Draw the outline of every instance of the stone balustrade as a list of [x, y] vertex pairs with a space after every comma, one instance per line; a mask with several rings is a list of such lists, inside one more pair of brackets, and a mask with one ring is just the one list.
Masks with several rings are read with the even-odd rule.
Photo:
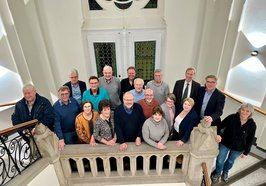
[[[112, 147], [100, 144], [94, 147], [85, 144], [75, 145], [67, 145], [64, 150], [60, 152], [60, 160], [65, 178], [70, 185], [78, 182], [86, 183], [87, 181], [91, 183], [98, 183], [102, 182], [115, 183], [115, 180], [119, 180], [119, 183], [128, 183], [130, 180], [135, 183], [139, 181], [149, 183], [161, 182], [162, 183], [169, 183], [185, 182], [189, 164], [190, 156], [190, 145], [186, 144], [181, 147], [176, 148], [176, 142], [168, 141], [166, 150], [159, 150], [144, 143], [140, 146], [136, 146], [135, 143], [128, 143], [128, 149], [124, 152], [119, 152], [119, 145]], [[182, 166], [176, 162], [178, 156], [182, 157]]]
[[175, 141], [169, 141], [166, 143], [167, 149], [163, 150], [159, 150], [144, 143], [137, 147], [134, 143], [127, 143], [129, 148], [124, 152], [119, 152], [119, 144], [112, 147], [101, 144], [94, 146], [86, 144], [66, 145], [64, 150], [59, 152], [57, 149], [57, 144], [58, 140], [54, 133], [52, 133], [42, 125], [36, 126], [36, 132], [35, 136], [37, 144], [43, 156], [48, 159], [54, 165], [60, 185], [89, 185], [111, 185], [134, 184], [163, 183], [176, 183], [184, 182], [188, 185], [200, 185], [203, 177], [201, 165], [205, 161], [208, 172], [211, 172], [214, 161], [218, 151], [218, 147], [215, 141], [215, 128], [211, 128], [203, 123], [194, 128], [191, 134], [191, 140], [192, 144], [187, 143], [178, 148]]

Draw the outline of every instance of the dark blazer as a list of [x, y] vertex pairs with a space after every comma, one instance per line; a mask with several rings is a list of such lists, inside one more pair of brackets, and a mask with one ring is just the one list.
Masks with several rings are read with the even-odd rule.
[[[178, 137], [180, 139], [176, 139], [175, 135], [176, 131], [174, 131], [173, 141], [174, 140], [180, 140], [186, 143], [189, 139], [191, 132], [195, 126], [197, 126], [200, 120], [199, 116], [198, 115], [194, 109], [193, 107], [190, 112], [184, 117], [179, 126], [179, 130]], [[179, 106], [176, 113], [175, 118], [182, 112], [183, 108], [182, 106]]]
[[[176, 99], [175, 106], [177, 107], [181, 105], [182, 105], [182, 96], [183, 90], [185, 79], [181, 79], [183, 80], [177, 80], [174, 87], [173, 92], [173, 93], [176, 97]], [[198, 90], [200, 88], [200, 84], [197, 82], [193, 80], [192, 79], [192, 84], [190, 96], [189, 97], [193, 98], [195, 100], [197, 96]]]
[[[204, 116], [211, 116], [213, 120], [212, 125], [215, 126], [216, 126], [221, 123], [221, 118], [219, 117], [223, 114], [223, 110], [225, 101], [225, 97], [223, 93], [222, 93], [216, 88], [210, 98], [205, 110]], [[195, 109], [196, 111], [199, 115], [200, 116], [201, 109], [204, 97], [206, 91], [206, 87], [200, 87], [198, 91], [197, 99], [195, 103]]]
[[[80, 88], [81, 94], [81, 98], [82, 100], [83, 92], [87, 90], [86, 83], [82, 81], [79, 80], [78, 83]], [[69, 82], [65, 83], [64, 86], [68, 86], [70, 90], [70, 97], [72, 97], [72, 88], [70, 80]]]

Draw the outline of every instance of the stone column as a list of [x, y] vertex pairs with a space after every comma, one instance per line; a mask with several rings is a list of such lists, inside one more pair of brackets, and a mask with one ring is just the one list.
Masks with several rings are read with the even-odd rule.
[[205, 122], [205, 120], [201, 120], [200, 125], [199, 123], [198, 127], [194, 127], [193, 131], [191, 132], [191, 136], [190, 157], [188, 170], [187, 179], [187, 183], [188, 183], [192, 185], [200, 185], [201, 181], [202, 181], [203, 177], [202, 163], [205, 162], [207, 166], [208, 174], [210, 175], [212, 171], [212, 167], [214, 163], [214, 161], [218, 153], [218, 144], [216, 141], [217, 132], [216, 131], [216, 127], [212, 127], [211, 128], [210, 123]]
[[192, 185], [200, 185], [201, 181], [202, 181], [203, 177], [202, 163], [204, 162], [206, 163], [209, 176], [210, 176], [214, 162], [215, 159], [217, 155], [217, 152], [203, 151], [196, 152], [194, 151], [195, 152], [190, 152], [190, 160], [189, 165], [187, 178], [187, 182]]
[[35, 128], [35, 133], [34, 138], [37, 145], [43, 158], [47, 158], [50, 163], [54, 165], [54, 168], [57, 175], [58, 180], [61, 186], [62, 185], [66, 185], [66, 181], [65, 180], [64, 175], [61, 164], [59, 161], [58, 141], [58, 139], [55, 133], [51, 132], [49, 128], [42, 124], [37, 124]]

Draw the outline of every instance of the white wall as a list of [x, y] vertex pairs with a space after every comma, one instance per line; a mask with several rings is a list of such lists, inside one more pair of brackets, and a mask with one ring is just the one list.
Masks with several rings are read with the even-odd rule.
[[164, 71], [164, 80], [168, 83], [170, 87], [170, 91], [172, 91], [176, 80], [184, 78], [185, 71], [188, 67], [192, 66], [196, 67], [195, 64], [195, 57], [196, 53], [195, 49], [197, 48], [198, 42], [199, 23], [203, 19], [201, 14], [202, 10], [202, 1], [188, 0], [185, 1], [181, 0], [165, 0], [165, 19], [167, 27], [166, 30], [166, 49]]
[[[21, 46], [26, 63], [18, 67], [19, 73], [23, 68], [27, 69], [30, 75], [30, 78], [23, 81], [25, 83], [33, 82], [38, 92], [50, 99], [50, 91], [55, 92], [54, 79], [51, 69], [49, 58], [47, 50], [43, 36], [43, 30], [41, 29], [36, 8], [35, 1], [30, 0], [28, 1], [20, 1], [10, 0], [7, 1], [14, 21], [15, 27], [19, 40], [16, 44]], [[19, 75], [23, 76], [27, 74], [23, 73]]]
[[57, 88], [67, 81], [69, 81], [68, 74], [72, 68], [76, 68], [79, 72], [81, 79], [87, 82], [88, 76], [89, 78], [88, 70], [85, 63], [88, 63], [85, 58], [83, 47], [83, 43], [82, 39], [81, 30], [83, 20], [81, 8], [81, 1], [65, 0], [46, 0], [44, 1], [38, 1], [38, 4], [37, 4], [42, 25], [44, 36], [45, 37], [52, 68], [56, 79], [56, 84]]
[[5, 109], [6, 110], [0, 111], [0, 130], [2, 130], [13, 126], [11, 120], [11, 116], [14, 111], [14, 106], [10, 106], [7, 108], [6, 106]]

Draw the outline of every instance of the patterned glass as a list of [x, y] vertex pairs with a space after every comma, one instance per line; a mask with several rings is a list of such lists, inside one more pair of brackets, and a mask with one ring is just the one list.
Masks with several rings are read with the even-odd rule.
[[95, 1], [97, 0], [88, 0], [89, 8], [89, 10], [103, 10], [103, 8]]
[[94, 48], [96, 61], [97, 73], [98, 77], [104, 76], [103, 75], [102, 71], [104, 66], [107, 65], [111, 66], [113, 69], [113, 76], [117, 76], [116, 59], [115, 43], [111, 42], [107, 42], [97, 43], [98, 42], [94, 43]]
[[150, 0], [144, 8], [146, 9], [147, 8], [157, 8], [158, 4], [158, 0]]
[[155, 68], [155, 59], [156, 45], [156, 41], [141, 41], [139, 42], [135, 42], [135, 67], [137, 72], [137, 76], [143, 79], [145, 82], [146, 83], [151, 80], [153, 79], [153, 75]]
[[[132, 4], [134, 0], [130, 1], [126, 0], [116, 0], [118, 1], [114, 2], [114, 5], [120, 9], [124, 10], [129, 8]], [[89, 10], [103, 10], [103, 8], [95, 1], [97, 0], [88, 0]], [[144, 9], [153, 8], [157, 8], [158, 6], [158, 0], [150, 0], [146, 5], [144, 8]]]

